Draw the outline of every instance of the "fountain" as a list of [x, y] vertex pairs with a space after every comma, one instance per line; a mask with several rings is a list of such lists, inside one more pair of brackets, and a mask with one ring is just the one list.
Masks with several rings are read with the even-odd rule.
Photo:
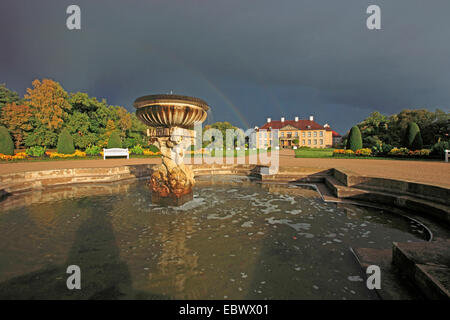
[[179, 206], [193, 199], [193, 193], [192, 189], [195, 183], [193, 171], [183, 163], [184, 155], [184, 151], [195, 137], [193, 128], [195, 123], [201, 123], [206, 119], [209, 108], [208, 104], [204, 101], [198, 98], [169, 94], [171, 95], [150, 95], [141, 97], [135, 100], [134, 105], [137, 117], [144, 123], [150, 127], [149, 131], [152, 143], [158, 147], [161, 152], [162, 160], [162, 164], [156, 167], [151, 176], [149, 184], [152, 191], [152, 202], [159, 204]]

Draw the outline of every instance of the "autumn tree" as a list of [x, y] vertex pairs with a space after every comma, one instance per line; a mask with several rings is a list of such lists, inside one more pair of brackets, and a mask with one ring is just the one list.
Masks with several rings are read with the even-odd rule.
[[28, 88], [25, 97], [28, 103], [33, 109], [35, 118], [41, 123], [49, 129], [53, 129], [56, 130], [61, 128], [64, 121], [63, 118], [67, 115], [67, 111], [71, 109], [71, 106], [68, 101], [68, 93], [63, 89], [59, 83], [49, 79], [43, 79], [42, 82], [37, 79], [32, 82], [33, 89]]
[[14, 140], [15, 146], [17, 149], [21, 147], [23, 143], [24, 138], [28, 131], [33, 130], [30, 120], [33, 114], [31, 108], [27, 105], [18, 105], [14, 102], [5, 105], [2, 110], [1, 114], [2, 122], [12, 135]]
[[35, 145], [50, 146], [56, 145], [57, 136], [64, 122], [64, 119], [68, 116], [67, 112], [72, 108], [68, 101], [68, 93], [63, 89], [59, 83], [49, 79], [43, 79], [42, 82], [36, 79], [32, 83], [33, 88], [28, 88], [25, 97], [27, 104], [31, 107], [33, 114], [32, 124], [34, 128], [34, 136], [29, 135], [25, 140], [25, 144], [29, 146]]

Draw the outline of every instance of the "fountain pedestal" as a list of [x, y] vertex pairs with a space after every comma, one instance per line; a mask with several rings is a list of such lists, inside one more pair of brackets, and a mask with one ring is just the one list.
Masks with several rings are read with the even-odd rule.
[[194, 175], [191, 169], [184, 164], [184, 151], [189, 142], [184, 136], [176, 135], [173, 129], [171, 137], [159, 138], [155, 138], [154, 144], [160, 149], [162, 158], [162, 164], [155, 167], [150, 179], [149, 185], [152, 191], [152, 202], [165, 205], [171, 205], [178, 206], [193, 199], [193, 187], [195, 183]]
[[152, 192], [152, 202], [160, 204], [178, 206], [193, 199], [193, 187], [195, 183], [194, 175], [190, 167], [186, 166], [183, 161], [184, 157], [184, 151], [190, 144], [194, 136], [193, 125], [202, 123], [206, 118], [209, 107], [203, 100], [191, 97], [174, 95], [152, 95], [139, 98], [134, 102], [137, 117], [143, 122], [152, 128], [149, 130], [152, 142], [161, 150], [162, 164], [154, 168], [149, 184]]

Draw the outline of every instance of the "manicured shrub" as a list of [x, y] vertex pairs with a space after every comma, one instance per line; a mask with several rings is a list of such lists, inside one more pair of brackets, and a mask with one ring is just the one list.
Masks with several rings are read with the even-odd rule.
[[359, 149], [362, 149], [363, 146], [361, 133], [359, 128], [357, 126], [353, 126], [350, 131], [349, 136], [347, 143], [347, 149], [350, 149], [355, 152]]
[[63, 129], [60, 134], [58, 139], [57, 148], [57, 153], [62, 154], [73, 154], [75, 151], [74, 145], [72, 137], [67, 129]]
[[109, 138], [107, 146], [108, 150], [110, 148], [122, 148], [122, 142], [118, 132], [114, 131], [115, 132], [112, 132]]
[[405, 132], [404, 143], [404, 147], [408, 148], [411, 150], [417, 150], [422, 149], [423, 145], [423, 142], [419, 127], [418, 126], [415, 122], [410, 122]]
[[144, 150], [143, 149], [140, 145], [138, 145], [134, 146], [134, 147], [130, 149], [131, 154], [141, 155], [144, 154]]
[[11, 137], [8, 131], [4, 126], [0, 126], [0, 153], [6, 155], [13, 156], [14, 154], [14, 145]]
[[34, 147], [27, 148], [25, 153], [29, 156], [38, 157], [40, 157], [44, 155], [46, 150], [45, 149], [44, 147], [38, 146], [32, 146]]
[[92, 156], [99, 155], [102, 150], [101, 149], [99, 146], [91, 145], [93, 146], [89, 146], [85, 149], [85, 153], [88, 155]]

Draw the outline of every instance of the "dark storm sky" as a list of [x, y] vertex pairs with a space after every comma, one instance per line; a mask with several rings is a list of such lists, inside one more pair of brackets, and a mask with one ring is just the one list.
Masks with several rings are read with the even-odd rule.
[[[329, 123], [342, 134], [374, 110], [389, 114], [408, 108], [450, 109], [450, 0], [343, 0], [339, 1], [311, 0], [208, 0], [149, 1], [125, 0], [94, 1], [0, 0], [0, 82], [22, 94], [35, 78], [51, 78], [60, 82], [67, 91], [84, 91], [94, 96], [107, 98], [109, 104], [122, 105], [131, 110], [134, 99], [145, 94], [173, 92], [203, 98], [213, 107], [208, 121], [229, 121], [244, 128], [264, 124], [266, 117], [278, 119], [282, 116], [291, 119], [296, 115], [306, 119], [311, 113], [319, 123]], [[382, 31], [371, 31], [366, 28], [366, 8], [371, 4], [380, 5], [382, 13]], [[82, 31], [69, 31], [66, 27], [66, 9], [71, 3], [81, 6]]]

